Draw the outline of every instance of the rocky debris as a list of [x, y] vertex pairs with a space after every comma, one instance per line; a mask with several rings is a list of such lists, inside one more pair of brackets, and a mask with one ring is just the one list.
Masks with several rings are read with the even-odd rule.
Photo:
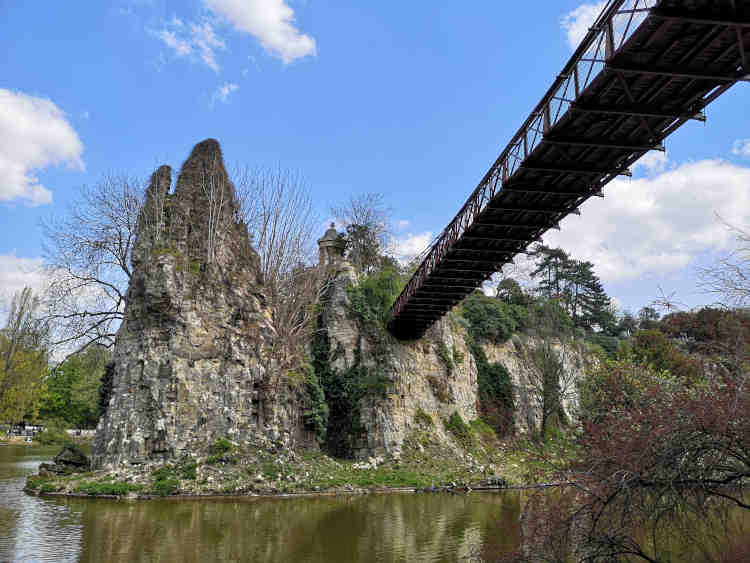
[[90, 459], [77, 446], [71, 445], [66, 445], [55, 457], [52, 464], [42, 463], [39, 468], [39, 474], [43, 476], [56, 475], [66, 475], [72, 473], [78, 473], [90, 470]]

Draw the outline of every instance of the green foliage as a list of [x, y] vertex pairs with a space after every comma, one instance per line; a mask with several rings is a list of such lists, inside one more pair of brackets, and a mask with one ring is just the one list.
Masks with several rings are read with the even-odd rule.
[[453, 361], [456, 366], [462, 364], [465, 358], [465, 356], [464, 352], [458, 350], [454, 343], [452, 351], [453, 355]]
[[618, 338], [613, 336], [609, 336], [602, 333], [589, 333], [586, 337], [587, 341], [600, 347], [609, 359], [615, 359], [621, 340]]
[[455, 366], [453, 357], [450, 352], [443, 340], [438, 340], [435, 346], [435, 352], [437, 356], [441, 363], [445, 366], [447, 375], [451, 375]]
[[342, 457], [351, 456], [354, 443], [362, 432], [360, 420], [360, 403], [367, 396], [384, 396], [391, 384], [390, 378], [384, 373], [379, 365], [371, 366], [363, 365], [361, 359], [361, 343], [354, 349], [354, 363], [348, 370], [337, 370], [331, 367], [331, 362], [342, 350], [331, 351], [327, 333], [322, 330], [316, 332], [312, 346], [314, 372], [322, 388], [328, 409], [328, 423], [326, 431], [326, 444], [330, 454]]
[[142, 485], [135, 484], [124, 482], [119, 482], [105, 481], [103, 482], [81, 482], [73, 491], [92, 495], [114, 495], [121, 496], [126, 495], [132, 492], [138, 492], [144, 489]]
[[40, 398], [39, 416], [44, 419], [55, 418], [63, 420], [71, 427], [95, 428], [100, 412], [100, 384], [110, 355], [106, 349], [94, 346], [79, 354], [72, 356], [54, 370], [47, 379]]
[[26, 486], [29, 489], [38, 491], [42, 493], [55, 492], [61, 489], [61, 486], [53, 482], [53, 478], [37, 475], [31, 475], [27, 477]]
[[486, 442], [492, 442], [496, 440], [497, 436], [495, 430], [486, 422], [480, 417], [469, 422], [470, 427], [475, 436], [481, 437], [482, 440]]
[[679, 351], [671, 341], [661, 332], [657, 330], [643, 330], [637, 332], [630, 341], [624, 344], [619, 353], [619, 357], [624, 358], [631, 356], [636, 363], [651, 367], [657, 371], [667, 371], [673, 375], [689, 382], [696, 380], [701, 374], [701, 367], [698, 361]]
[[233, 443], [229, 439], [225, 438], [218, 438], [215, 442], [210, 449], [211, 453], [215, 455], [222, 455], [229, 452], [234, 448]]
[[420, 407], [416, 411], [414, 418], [415, 423], [428, 428], [434, 426], [434, 422], [433, 418], [429, 415]]
[[309, 363], [304, 363], [296, 373], [301, 384], [304, 385], [304, 401], [303, 420], [306, 427], [314, 430], [320, 442], [325, 440], [328, 421], [329, 410], [327, 405], [324, 391], [316, 374], [313, 365]]
[[197, 462], [191, 461], [193, 462], [187, 462], [179, 466], [178, 469], [179, 474], [182, 479], [191, 480], [195, 480], [197, 477]]
[[474, 292], [462, 302], [461, 314], [469, 321], [469, 332], [473, 339], [479, 342], [484, 341], [498, 343], [505, 342], [518, 329], [525, 324], [528, 318], [528, 313], [525, 307], [516, 305], [509, 305], [497, 299], [486, 296], [480, 292]]
[[45, 430], [36, 435], [35, 440], [44, 445], [64, 445], [70, 443], [71, 439], [66, 430], [68, 425], [64, 420], [58, 419], [51, 419], [46, 422]]
[[531, 255], [536, 258], [536, 268], [531, 274], [538, 282], [538, 292], [546, 299], [560, 302], [575, 326], [591, 330], [597, 327], [609, 334], [616, 332], [616, 320], [612, 312], [611, 302], [594, 270], [592, 262], [575, 260], [560, 248], [552, 248], [537, 243]]
[[0, 330], [0, 422], [17, 422], [28, 416], [34, 416], [44, 378], [48, 372], [47, 328], [38, 318], [39, 301], [30, 288], [25, 288], [20, 292], [14, 294], [10, 304], [10, 309], [5, 327]]
[[502, 363], [490, 363], [487, 358], [481, 345], [472, 339], [468, 339], [467, 343], [476, 363], [478, 372], [479, 410], [484, 420], [500, 435], [504, 435], [512, 431], [515, 409], [513, 387], [509, 373]]
[[167, 496], [176, 492], [179, 487], [179, 480], [177, 476], [175, 468], [169, 465], [165, 465], [160, 468], [153, 471], [152, 474], [153, 479], [152, 490], [152, 494], [159, 496]]
[[384, 330], [390, 319], [391, 307], [400, 293], [406, 281], [396, 268], [387, 268], [380, 271], [376, 271], [360, 280], [358, 284], [348, 288], [350, 303], [350, 309], [360, 319], [366, 322], [374, 324]]
[[530, 314], [532, 318], [530, 325], [539, 334], [543, 336], [555, 336], [568, 334], [572, 332], [574, 327], [573, 320], [564, 307], [558, 300], [552, 299], [545, 299], [534, 304]]
[[475, 439], [471, 429], [457, 412], [455, 411], [444, 423], [445, 429], [453, 435], [457, 441], [461, 444], [464, 449], [471, 449], [475, 444]]

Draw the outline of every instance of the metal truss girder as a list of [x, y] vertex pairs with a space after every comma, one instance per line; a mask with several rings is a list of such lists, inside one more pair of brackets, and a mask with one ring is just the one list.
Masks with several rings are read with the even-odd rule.
[[625, 74], [637, 74], [657, 76], [662, 76], [695, 80], [706, 80], [718, 82], [727, 82], [750, 81], [750, 75], [746, 74], [724, 75], [714, 75], [684, 70], [678, 68], [672, 69], [661, 69], [654, 67], [619, 66], [607, 65], [606, 69], [613, 72]]
[[671, 120], [680, 119], [688, 119], [706, 122], [706, 118], [704, 114], [700, 113], [690, 114], [678, 114], [656, 108], [650, 108], [644, 107], [640, 109], [636, 107], [631, 108], [614, 106], [603, 106], [581, 105], [575, 103], [570, 106], [573, 111], [583, 113], [591, 113], [615, 115], [650, 118], [667, 119]]
[[544, 138], [541, 142], [548, 144], [581, 147], [606, 148], [612, 149], [627, 150], [632, 152], [656, 150], [663, 152], [665, 149], [663, 145], [630, 145], [602, 140], [570, 140], [562, 139]]
[[473, 264], [480, 263], [491, 265], [494, 265], [498, 262], [490, 260], [483, 260], [478, 258], [476, 259], [468, 259], [446, 258], [443, 263], [469, 263]]
[[[486, 208], [493, 211], [510, 212], [537, 213], [552, 215], [557, 215], [565, 212], [565, 209], [556, 209], [534, 208], [527, 208], [503, 206], [497, 206], [491, 205]], [[483, 222], [479, 221], [480, 222], [475, 221], [475, 224], [483, 225]]]
[[471, 252], [491, 254], [496, 254], [502, 256], [508, 256], [513, 252], [510, 250], [484, 249], [455, 248], [453, 248], [450, 252]]
[[750, 28], [750, 22], [744, 21], [738, 21], [724, 20], [709, 18], [699, 18], [673, 14], [656, 10], [652, 10], [649, 15], [653, 18], [673, 22], [694, 24], [714, 26], [732, 27], [739, 28]]
[[581, 175], [600, 176], [606, 175], [610, 171], [606, 170], [591, 170], [570, 168], [551, 166], [535, 166], [522, 164], [519, 170], [524, 170], [548, 173], [553, 173], [560, 174], [560, 173]]
[[580, 197], [594, 195], [591, 191], [581, 192], [560, 191], [548, 189], [524, 189], [516, 187], [507, 187], [503, 186], [500, 192], [521, 193], [527, 193], [534, 194], [534, 193], [546, 195], [554, 195]]

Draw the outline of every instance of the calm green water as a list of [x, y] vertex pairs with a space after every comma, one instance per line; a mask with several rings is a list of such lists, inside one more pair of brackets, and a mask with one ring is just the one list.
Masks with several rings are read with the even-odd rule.
[[214, 501], [162, 501], [132, 502], [97, 499], [44, 499], [25, 495], [21, 490], [26, 476], [55, 454], [57, 449], [17, 446], [0, 446], [0, 561], [33, 561], [50, 562], [85, 561], [114, 563], [119, 561], [180, 562], [231, 561], [292, 562], [484, 561], [494, 559], [497, 554], [516, 549], [519, 536], [519, 496], [515, 493], [472, 494], [464, 496], [430, 494], [378, 495], [292, 499], [246, 499]]

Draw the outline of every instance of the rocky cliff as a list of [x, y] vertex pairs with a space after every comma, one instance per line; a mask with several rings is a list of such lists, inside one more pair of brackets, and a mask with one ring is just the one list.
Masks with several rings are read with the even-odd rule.
[[[430, 426], [432, 434], [447, 447], [456, 449], [460, 446], [445, 426], [452, 415], [457, 414], [467, 423], [481, 416], [483, 406], [479, 388], [479, 365], [469, 343], [466, 325], [463, 319], [452, 313], [436, 322], [419, 341], [400, 341], [389, 334], [374, 329], [352, 310], [349, 289], [357, 283], [351, 268], [343, 262], [331, 278], [324, 300], [320, 326], [324, 344], [318, 353], [323, 353], [325, 366], [322, 378], [329, 405], [328, 450], [335, 455], [361, 457], [397, 455], [412, 432], [418, 430], [425, 415], [433, 420]], [[554, 340], [550, 341], [527, 335], [518, 335], [503, 344], [481, 344], [486, 363], [499, 364], [507, 370], [513, 397], [512, 423], [516, 433], [530, 433], [538, 430], [542, 411], [541, 373], [532, 356], [544, 346], [549, 346], [549, 355], [558, 363], [560, 370], [558, 385], [562, 402], [562, 412], [556, 413], [568, 419], [574, 415], [577, 404], [576, 382], [581, 378], [591, 359], [583, 342]], [[351, 400], [355, 380], [368, 382]], [[347, 401], [340, 401], [342, 387], [348, 394]]]
[[164, 165], [153, 174], [139, 222], [132, 257], [132, 271], [124, 320], [118, 332], [113, 355], [112, 397], [98, 427], [93, 452], [93, 462], [96, 467], [163, 461], [206, 450], [220, 437], [247, 443], [281, 443], [292, 446], [314, 443], [314, 435], [303, 426], [301, 393], [290, 384], [268, 353], [275, 339], [258, 274], [258, 257], [249, 244], [247, 228], [240, 220], [234, 190], [227, 176], [218, 142], [210, 139], [197, 144], [180, 171], [174, 193], [170, 193], [171, 169]]

